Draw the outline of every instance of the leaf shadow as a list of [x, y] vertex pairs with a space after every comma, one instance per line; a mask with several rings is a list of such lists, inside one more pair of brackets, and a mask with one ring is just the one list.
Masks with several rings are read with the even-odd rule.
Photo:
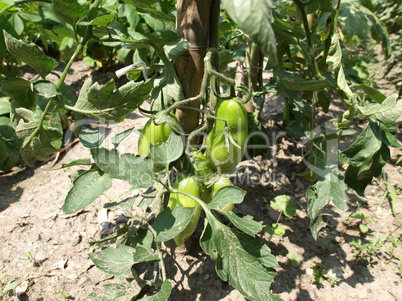
[[17, 184], [29, 178], [34, 175], [35, 168], [24, 168], [14, 167], [11, 171], [7, 172], [0, 172], [0, 185], [1, 189], [0, 194], [0, 212], [6, 210], [10, 205], [19, 201], [23, 193], [23, 189]]
[[[278, 259], [279, 267], [271, 287], [273, 293], [279, 295], [291, 292], [291, 298], [297, 298], [297, 300], [320, 300], [320, 290], [312, 282], [312, 275], [306, 272], [312, 271], [313, 260], [319, 262], [328, 270], [335, 267], [349, 271], [347, 277], [341, 277], [338, 283], [343, 282], [354, 288], [359, 284], [369, 283], [375, 280], [367, 266], [362, 266], [348, 256], [335, 238], [343, 237], [343, 244], [348, 243], [357, 237], [342, 230], [341, 219], [344, 215], [340, 216], [339, 210], [327, 205], [322, 212], [329, 215], [329, 224], [334, 226], [322, 228], [320, 238], [316, 242], [310, 233], [308, 216], [306, 216], [307, 206], [305, 202], [300, 201], [300, 191], [305, 191], [312, 183], [296, 176], [298, 180], [305, 188], [297, 190], [295, 182], [283, 181], [283, 177], [288, 179], [300, 168], [297, 164], [288, 160], [279, 160], [275, 171], [278, 176], [275, 180], [271, 178], [269, 182], [250, 180], [243, 180], [237, 183], [242, 189], [247, 190], [247, 194], [243, 203], [237, 206], [240, 215], [253, 215], [257, 221], [263, 221], [266, 226], [276, 222], [279, 215], [272, 216], [269, 201], [279, 195], [290, 195], [296, 199], [301, 213], [291, 218], [281, 219], [280, 224], [286, 227], [286, 234], [281, 238], [274, 237], [268, 244], [272, 253]], [[295, 253], [301, 260], [301, 266], [293, 267], [290, 260], [286, 258], [286, 254]], [[350, 193], [350, 213], [357, 209], [352, 205], [357, 201], [365, 206], [365, 201]], [[248, 165], [248, 174], [252, 176], [262, 172], [259, 168]], [[325, 281], [325, 285], [329, 287], [329, 281]]]
[[235, 289], [226, 282], [220, 279], [215, 270], [215, 262], [207, 255], [203, 251], [200, 246], [199, 241], [203, 228], [203, 222], [200, 222], [195, 232], [186, 242], [185, 247], [178, 248], [173, 241], [166, 242], [165, 245], [169, 251], [168, 252], [170, 256], [166, 256], [166, 267], [169, 278], [173, 280], [173, 289], [169, 299], [176, 300], [186, 301], [205, 300], [220, 300], [228, 295]]

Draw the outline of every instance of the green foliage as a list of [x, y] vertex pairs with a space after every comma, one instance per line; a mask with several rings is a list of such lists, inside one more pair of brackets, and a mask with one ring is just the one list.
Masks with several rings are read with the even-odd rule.
[[0, 301], [3, 300], [3, 295], [9, 291], [13, 290], [13, 289], [19, 285], [18, 281], [14, 281], [7, 284], [3, 282], [10, 276], [8, 275], [2, 276], [0, 272]]

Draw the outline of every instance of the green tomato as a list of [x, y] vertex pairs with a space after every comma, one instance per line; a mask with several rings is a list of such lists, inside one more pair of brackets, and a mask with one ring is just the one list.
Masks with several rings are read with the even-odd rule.
[[[232, 184], [229, 178], [223, 176], [214, 184], [212, 185], [211, 194], [212, 199], [216, 193], [220, 188], [228, 186], [232, 186]], [[234, 206], [234, 204], [227, 204], [223, 209], [223, 211], [229, 211], [233, 210]]]
[[[163, 142], [167, 141], [170, 135], [173, 131], [171, 127], [167, 121], [158, 125], [155, 125], [152, 119], [149, 119], [142, 130], [138, 140], [138, 152], [141, 157], [151, 157], [150, 152], [150, 145], [156, 145], [160, 146]], [[164, 165], [155, 162], [154, 167], [156, 171], [160, 171], [164, 169]], [[178, 121], [175, 115], [172, 112], [170, 115], [172, 122], [178, 124]]]
[[210, 162], [212, 169], [216, 171], [218, 165], [223, 173], [232, 171], [242, 159], [244, 155], [246, 147], [245, 143], [248, 133], [248, 118], [246, 110], [243, 104], [241, 104], [231, 98], [230, 100], [221, 100], [216, 107], [215, 116], [221, 119], [226, 120], [227, 124], [227, 129], [235, 142], [238, 146], [232, 143], [229, 138], [224, 134], [225, 128], [225, 122], [217, 119], [213, 128], [208, 134], [206, 142], [207, 151], [207, 157]]
[[211, 167], [210, 164], [209, 160], [200, 152], [196, 149], [193, 150], [193, 155], [196, 155], [195, 156], [192, 160], [191, 172], [199, 183], [203, 183], [207, 182], [211, 179], [214, 174], [214, 172]]
[[[176, 206], [191, 207], [195, 207], [195, 210], [191, 220], [187, 227], [177, 236], [173, 239], [179, 247], [192, 235], [196, 228], [199, 220], [201, 211], [201, 207], [196, 201], [189, 197], [179, 193], [171, 193], [168, 204], [168, 206], [172, 211]], [[194, 177], [187, 175], [181, 175], [173, 185], [173, 188], [187, 193], [195, 197], [200, 198], [201, 189], [200, 186], [194, 178]]]

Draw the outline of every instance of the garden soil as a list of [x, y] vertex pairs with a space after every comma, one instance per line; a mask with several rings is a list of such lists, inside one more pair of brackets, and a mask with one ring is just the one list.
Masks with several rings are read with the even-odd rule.
[[[400, 260], [386, 251], [392, 245], [388, 242], [378, 251], [373, 254], [369, 263], [357, 261], [351, 242], [361, 238], [357, 222], [348, 218], [351, 213], [359, 211], [373, 219], [375, 223], [368, 223], [369, 235], [385, 236], [391, 232], [391, 226], [402, 220], [402, 199], [398, 194], [397, 215], [393, 216], [388, 199], [382, 203], [382, 195], [386, 188], [383, 180], [375, 180], [367, 189], [365, 198], [358, 197], [349, 191], [349, 212], [341, 211], [331, 206], [326, 207], [324, 211], [329, 214], [329, 226], [321, 230], [317, 242], [311, 235], [306, 210], [307, 202], [304, 191], [312, 184], [297, 174], [304, 170], [303, 155], [305, 144], [292, 140], [272, 117], [281, 111], [283, 100], [272, 96], [267, 98], [264, 110], [264, 119], [271, 136], [271, 145], [265, 158], [261, 156], [242, 162], [237, 169], [232, 181], [248, 192], [244, 202], [236, 206], [239, 215], [251, 215], [268, 225], [276, 222], [280, 214], [269, 206], [271, 200], [278, 195], [289, 195], [297, 201], [298, 209], [293, 218], [281, 218], [280, 222], [286, 231], [285, 236], [269, 238], [267, 234], [261, 234], [261, 238], [267, 242], [278, 261], [277, 275], [271, 287], [273, 294], [278, 294], [285, 300], [314, 300], [339, 301], [350, 300], [389, 301], [402, 300], [402, 281], [398, 273]], [[89, 240], [103, 238], [129, 221], [124, 212], [107, 210], [111, 200], [133, 196], [139, 191], [130, 191], [130, 186], [120, 181], [114, 181], [113, 187], [91, 205], [75, 214], [65, 215], [62, 211], [63, 202], [72, 184], [68, 176], [80, 167], [60, 169], [61, 165], [77, 158], [89, 158], [89, 151], [74, 139], [65, 141], [68, 147], [56, 157], [44, 163], [38, 163], [33, 167], [15, 167], [10, 172], [0, 174], [0, 271], [2, 276], [10, 275], [4, 282], [18, 281], [19, 285], [11, 292], [2, 297], [6, 300], [85, 300], [92, 292], [101, 293], [105, 284], [111, 281], [110, 276], [97, 269], [88, 257], [89, 253], [97, 251], [107, 244], [91, 245]], [[191, 301], [239, 301], [246, 300], [240, 293], [217, 276], [214, 261], [202, 252], [198, 242], [203, 226], [202, 221], [191, 239], [187, 250], [171, 248], [165, 245], [167, 273], [173, 284], [173, 290], [170, 300]], [[103, 128], [106, 134], [104, 146], [111, 147], [110, 138], [116, 134], [132, 127], [136, 128], [118, 148], [124, 152], [137, 152], [138, 131], [147, 120], [136, 111], [121, 123], [98, 124], [93, 121], [85, 121], [93, 126]], [[102, 82], [114, 76], [111, 72], [94, 71], [78, 61], [73, 67], [67, 78], [68, 84], [78, 91], [89, 75]], [[385, 166], [389, 181], [395, 188], [402, 182], [401, 167], [395, 165], [393, 161]], [[330, 114], [320, 116], [320, 122], [326, 122], [343, 108], [335, 100]], [[322, 279], [321, 283], [312, 283], [319, 268], [328, 272]], [[140, 277], [152, 279], [152, 268], [143, 268]], [[395, 255], [402, 256], [402, 246], [394, 250]], [[401, 155], [397, 149], [393, 149], [393, 159]], [[402, 141], [401, 126], [399, 122], [398, 139]], [[355, 130], [360, 131], [364, 124], [357, 124]], [[26, 78], [30, 77], [29, 69], [23, 74]]]

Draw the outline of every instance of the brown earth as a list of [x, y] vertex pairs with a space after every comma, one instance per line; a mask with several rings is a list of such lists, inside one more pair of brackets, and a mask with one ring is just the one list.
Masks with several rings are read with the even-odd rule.
[[[270, 200], [277, 195], [286, 194], [294, 197], [299, 207], [295, 217], [280, 221], [287, 232], [282, 238], [274, 237], [268, 244], [279, 263], [278, 273], [272, 286], [272, 293], [281, 295], [284, 300], [341, 300], [382, 300], [402, 300], [402, 282], [398, 272], [400, 261], [396, 255], [402, 256], [402, 246], [395, 249], [393, 259], [386, 250], [391, 246], [389, 241], [377, 252], [373, 254], [371, 263], [359, 263], [355, 258], [351, 241], [360, 237], [357, 225], [354, 221], [348, 223], [348, 216], [353, 212], [359, 211], [374, 219], [375, 223], [369, 223], [369, 235], [388, 235], [391, 231], [390, 224], [396, 225], [402, 218], [401, 194], [398, 194], [397, 216], [393, 216], [387, 199], [381, 206], [381, 197], [385, 187], [384, 180], [376, 180], [366, 189], [366, 198], [360, 198], [350, 193], [350, 212], [344, 212], [330, 206], [323, 211], [330, 214], [329, 225], [321, 231], [318, 241], [314, 241], [310, 233], [306, 209], [305, 191], [312, 184], [296, 174], [303, 170], [302, 157], [303, 145], [295, 142], [274, 122], [270, 119], [270, 115], [280, 111], [282, 104], [280, 98], [267, 99], [266, 110], [267, 125], [273, 142], [267, 160], [260, 157], [243, 162], [238, 167], [239, 176], [231, 179], [247, 192], [245, 201], [237, 207], [240, 214], [249, 214], [268, 225], [277, 221], [278, 213], [269, 207]], [[87, 254], [100, 248], [89, 245], [90, 238], [100, 239], [128, 221], [122, 212], [105, 211], [104, 205], [111, 201], [102, 196], [91, 205], [74, 215], [64, 215], [61, 209], [65, 198], [72, 185], [68, 177], [77, 167], [58, 169], [62, 164], [78, 158], [89, 158], [89, 152], [79, 142], [61, 154], [59, 158], [45, 163], [38, 163], [32, 168], [14, 168], [11, 172], [0, 174], [0, 272], [2, 276], [9, 275], [6, 282], [17, 280], [20, 286], [5, 296], [5, 300], [19, 300], [63, 300], [63, 293], [68, 294], [70, 300], [84, 300], [90, 293], [101, 291], [109, 276], [96, 269]], [[197, 242], [202, 230], [202, 222], [191, 240], [190, 254], [177, 253], [173, 254], [167, 249], [169, 255], [166, 260], [168, 274], [174, 287], [170, 300], [237, 301], [245, 300], [238, 291], [219, 279], [215, 271], [214, 262], [203, 253]], [[147, 120], [135, 111], [123, 123], [98, 125], [109, 128], [105, 145], [110, 145], [110, 139], [115, 134], [134, 126], [139, 130]], [[91, 70], [78, 62], [72, 68], [67, 84], [80, 87]], [[313, 284], [314, 262], [319, 263], [338, 280], [331, 286], [329, 276], [325, 277], [322, 284]], [[385, 168], [390, 182], [396, 189], [402, 180], [401, 168], [390, 162]], [[127, 184], [116, 180], [107, 195], [117, 200], [123, 192], [125, 197], [132, 195]], [[121, 151], [136, 153], [136, 143], [139, 133], [135, 131], [119, 147]], [[291, 253], [300, 260], [300, 266], [286, 257]], [[107, 73], [104, 77], [109, 79], [113, 74]], [[144, 270], [144, 276], [148, 277], [149, 271]], [[332, 111], [340, 110], [334, 105]], [[399, 141], [401, 135], [399, 122]]]

